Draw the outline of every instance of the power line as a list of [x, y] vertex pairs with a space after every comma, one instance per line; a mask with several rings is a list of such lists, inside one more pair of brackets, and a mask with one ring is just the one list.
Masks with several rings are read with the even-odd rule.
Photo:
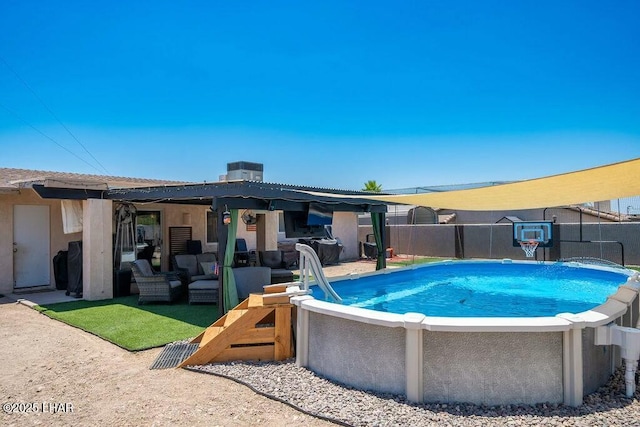
[[21, 117], [15, 112], [10, 109], [1, 103], [0, 102], [0, 107], [1, 107], [21, 121], [28, 126], [55, 144], [91, 167], [101, 172], [96, 166], [90, 163], [55, 140], [31, 124]]
[[[4, 64], [14, 75], [33, 95], [69, 134], [84, 150], [109, 176], [110, 173], [102, 164], [86, 147], [71, 131], [58, 117], [38, 95], [28, 84], [25, 80], [21, 78], [19, 74], [6, 62], [2, 56], [0, 56], [0, 59]], [[30, 125], [30, 123], [29, 126], [34, 127]]]

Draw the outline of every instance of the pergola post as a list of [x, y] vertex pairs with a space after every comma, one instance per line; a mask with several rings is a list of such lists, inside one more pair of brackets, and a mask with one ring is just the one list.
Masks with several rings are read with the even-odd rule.
[[227, 237], [227, 225], [224, 224], [223, 219], [223, 214], [224, 210], [222, 206], [216, 206], [215, 199], [212, 208], [217, 214], [217, 221], [218, 247], [217, 260], [219, 268], [218, 279], [219, 288], [218, 307], [218, 317], [222, 317], [225, 313], [225, 308], [223, 295], [224, 295], [224, 273], [223, 263], [226, 251]]

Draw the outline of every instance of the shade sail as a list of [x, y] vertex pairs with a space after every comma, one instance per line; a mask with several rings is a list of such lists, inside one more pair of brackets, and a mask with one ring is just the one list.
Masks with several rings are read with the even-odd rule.
[[558, 175], [494, 186], [464, 190], [434, 193], [368, 196], [371, 200], [439, 208], [476, 211], [531, 209], [562, 206], [629, 197], [640, 195], [640, 158], [627, 161]]

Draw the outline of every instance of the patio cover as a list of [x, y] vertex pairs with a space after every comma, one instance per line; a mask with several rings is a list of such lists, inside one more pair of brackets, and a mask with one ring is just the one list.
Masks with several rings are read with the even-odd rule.
[[508, 210], [530, 209], [562, 206], [629, 197], [640, 195], [640, 158], [628, 161], [552, 176], [494, 186], [455, 191], [432, 193], [393, 195], [368, 195], [369, 199], [387, 202], [432, 207], [473, 211]]
[[[238, 303], [231, 268], [235, 248], [236, 230], [238, 218], [238, 209], [301, 211], [307, 210], [310, 203], [321, 203], [331, 207], [335, 212], [370, 212], [379, 218], [380, 224], [384, 224], [384, 214], [388, 208], [385, 202], [371, 200], [368, 193], [360, 191], [321, 189], [291, 185], [251, 181], [231, 181], [227, 182], [167, 185], [129, 188], [99, 189], [86, 189], [55, 187], [49, 187], [35, 183], [32, 188], [44, 199], [83, 200], [92, 198], [134, 203], [163, 203], [207, 205], [213, 210], [218, 212], [218, 225], [220, 232], [218, 236], [218, 259], [224, 261], [220, 283], [219, 314], [224, 314]], [[227, 209], [233, 217], [232, 223], [228, 226], [223, 223], [223, 212]], [[376, 234], [377, 244], [382, 247], [384, 227]], [[384, 251], [378, 251], [382, 258], [378, 260], [377, 268], [384, 268]], [[312, 191], [318, 192], [319, 196], [311, 195]], [[335, 197], [348, 194], [349, 198]], [[226, 227], [227, 233], [222, 232]]]
[[[316, 188], [283, 184], [240, 180], [236, 181], [209, 183], [183, 183], [175, 185], [169, 185], [127, 188], [116, 188], [104, 190], [51, 187], [35, 184], [31, 187], [44, 199], [67, 199], [71, 200], [102, 199], [134, 203], [164, 203], [202, 205], [210, 205], [215, 211], [221, 206], [228, 209], [285, 210], [297, 211], [306, 210], [311, 202], [326, 204], [336, 211], [365, 212], [387, 212], [386, 203], [372, 200], [367, 192]], [[348, 198], [341, 197], [347, 194]]]

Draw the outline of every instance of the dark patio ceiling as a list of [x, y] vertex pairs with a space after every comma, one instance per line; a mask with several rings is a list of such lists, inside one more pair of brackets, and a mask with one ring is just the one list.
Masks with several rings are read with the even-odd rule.
[[[91, 198], [136, 203], [147, 203], [151, 202], [198, 205], [211, 205], [215, 211], [220, 205], [231, 209], [284, 210], [305, 210], [308, 203], [313, 202], [331, 205], [334, 211], [369, 212], [385, 212], [388, 203], [366, 199], [372, 193], [318, 188], [251, 181], [233, 181], [229, 182], [207, 183], [100, 190], [72, 189], [46, 187], [42, 185], [33, 185], [33, 189], [44, 199], [71, 199], [82, 200]], [[355, 198], [341, 198], [340, 195], [363, 196]], [[323, 195], [309, 193], [311, 192], [324, 193]]]

